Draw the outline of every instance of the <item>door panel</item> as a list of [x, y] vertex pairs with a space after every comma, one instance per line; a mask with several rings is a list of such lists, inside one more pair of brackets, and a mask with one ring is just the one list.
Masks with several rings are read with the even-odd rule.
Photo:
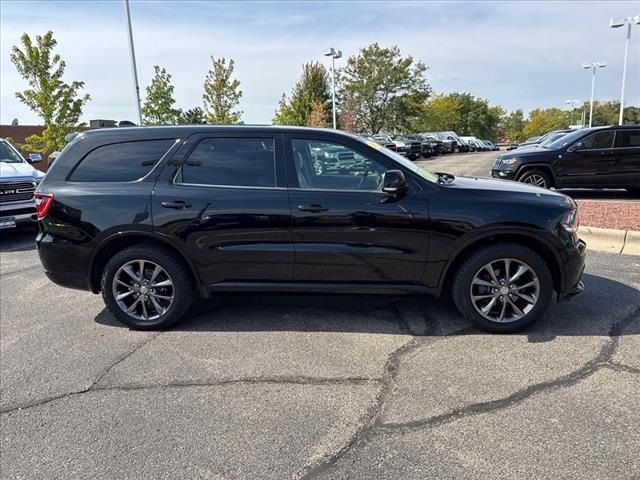
[[[233, 141], [220, 141], [220, 136], [198, 136], [190, 140], [184, 149], [182, 161], [173, 162], [174, 168], [166, 168], [157, 183], [153, 195], [153, 217], [155, 230], [180, 242], [198, 271], [203, 284], [208, 285], [226, 281], [260, 281], [264, 280], [285, 281], [292, 279], [294, 254], [290, 233], [291, 219], [287, 190], [274, 179], [275, 171], [264, 162], [281, 152], [280, 143], [271, 138], [267, 149], [256, 152], [255, 146], [264, 143], [253, 138], [249, 143], [245, 134], [240, 138], [224, 135], [225, 139], [232, 137]], [[249, 175], [244, 174], [248, 167], [253, 167]], [[211, 185], [217, 182], [225, 185]]]
[[560, 187], [598, 187], [605, 186], [611, 181], [611, 177], [615, 171], [615, 153], [613, 147], [614, 131], [604, 131], [590, 135], [579, 141], [581, 145], [575, 144], [566, 151], [559, 160], [556, 175]]
[[640, 129], [625, 129], [616, 131], [615, 148], [615, 167], [617, 178], [617, 182], [620, 186], [629, 187], [640, 187]]
[[[293, 219], [293, 237], [296, 253], [294, 279], [299, 281], [320, 282], [354, 282], [419, 283], [423, 275], [428, 246], [428, 212], [426, 198], [419, 185], [408, 179], [411, 187], [406, 195], [397, 198], [391, 197], [379, 191], [381, 175], [387, 168], [398, 168], [395, 164], [385, 165], [383, 159], [371, 158], [354, 147], [310, 139], [290, 139], [287, 143], [287, 173], [294, 186], [289, 192]], [[324, 169], [313, 168], [325, 156], [336, 156], [351, 161], [352, 168]]]

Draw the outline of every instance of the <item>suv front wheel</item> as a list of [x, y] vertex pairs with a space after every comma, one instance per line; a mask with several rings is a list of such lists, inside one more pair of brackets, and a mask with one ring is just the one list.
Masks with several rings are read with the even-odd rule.
[[541, 170], [529, 170], [522, 174], [522, 175], [518, 180], [519, 182], [530, 184], [544, 188], [551, 188], [551, 180], [548, 174]]
[[491, 332], [508, 333], [520, 331], [544, 315], [551, 303], [553, 295], [553, 285], [551, 273], [546, 263], [536, 252], [522, 245], [511, 243], [500, 243], [482, 248], [470, 256], [459, 268], [453, 282], [453, 299], [461, 314], [480, 328]]
[[101, 281], [101, 290], [104, 301], [109, 310], [118, 320], [135, 329], [150, 330], [167, 328], [181, 319], [189, 309], [193, 301], [193, 288], [190, 274], [183, 262], [166, 249], [155, 245], [134, 245], [119, 252], [106, 264]]

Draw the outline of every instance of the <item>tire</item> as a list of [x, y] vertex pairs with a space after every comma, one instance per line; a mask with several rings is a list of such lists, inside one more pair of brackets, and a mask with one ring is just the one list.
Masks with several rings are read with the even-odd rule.
[[[122, 250], [113, 256], [104, 269], [101, 280], [101, 290], [104, 302], [116, 319], [134, 329], [141, 330], [154, 330], [168, 328], [180, 320], [186, 313], [194, 301], [194, 287], [191, 274], [184, 262], [168, 250], [160, 246], [145, 244], [138, 244]], [[145, 262], [143, 268], [145, 280], [150, 281], [157, 265], [162, 271], [156, 275], [156, 288], [152, 288], [154, 284], [145, 285], [141, 282], [136, 282], [135, 277], [139, 277], [139, 261]], [[124, 308], [137, 301], [132, 314], [127, 313]], [[119, 302], [114, 296], [118, 293], [130, 293]], [[144, 294], [148, 300], [138, 298]], [[122, 282], [113, 282], [116, 277]], [[148, 319], [143, 318], [147, 315]]]
[[[462, 316], [481, 329], [492, 333], [513, 333], [522, 330], [543, 316], [552, 302], [554, 290], [551, 272], [545, 261], [534, 251], [524, 246], [513, 243], [497, 243], [480, 249], [469, 256], [457, 270], [452, 282], [452, 296], [455, 304]], [[498, 281], [505, 277], [505, 260], [509, 260], [509, 276], [513, 279], [523, 266], [530, 269], [514, 280], [510, 287], [509, 282], [503, 286], [510, 292], [500, 291], [501, 286], [499, 282], [495, 288], [473, 281], [494, 283], [485, 267], [491, 264]], [[493, 301], [485, 316], [479, 311], [487, 307]], [[476, 301], [472, 300], [472, 295], [476, 295]], [[526, 287], [527, 283], [533, 286]]]
[[541, 170], [533, 169], [534, 170], [529, 170], [524, 173], [519, 177], [518, 181], [524, 183], [533, 185], [548, 189], [552, 187], [552, 182], [549, 174]]

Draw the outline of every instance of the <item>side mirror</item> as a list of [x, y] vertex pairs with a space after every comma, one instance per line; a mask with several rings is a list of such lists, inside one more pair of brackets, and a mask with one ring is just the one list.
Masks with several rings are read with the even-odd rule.
[[395, 195], [404, 193], [407, 189], [406, 180], [403, 172], [399, 170], [388, 170], [383, 174], [382, 189], [383, 192], [391, 195]]
[[569, 147], [567, 151], [570, 152], [578, 151], [585, 148], [585, 146], [584, 142], [579, 141]]
[[31, 153], [29, 154], [28, 155], [28, 159], [29, 163], [37, 163], [42, 161], [42, 158], [40, 154], [36, 153]]

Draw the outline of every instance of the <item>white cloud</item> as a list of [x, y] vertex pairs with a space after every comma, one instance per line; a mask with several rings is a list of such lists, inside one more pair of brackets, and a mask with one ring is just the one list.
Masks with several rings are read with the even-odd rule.
[[[300, 73], [300, 64], [312, 60], [326, 61], [320, 52], [331, 44], [349, 55], [371, 42], [399, 46], [401, 51], [425, 62], [430, 68], [427, 75], [436, 91], [468, 91], [509, 109], [551, 106], [563, 107], [565, 98], [589, 98], [590, 75], [579, 66], [585, 61], [606, 60], [610, 66], [598, 73], [596, 98], [607, 99], [619, 98], [624, 40], [622, 31], [608, 29], [608, 17], [633, 15], [638, 4], [609, 2], [533, 3], [514, 2], [454, 4], [408, 2], [334, 3], [319, 2], [258, 4], [245, 2], [131, 3], [141, 87], [148, 83], [155, 63], [164, 66], [173, 76], [177, 102], [183, 109], [201, 104], [202, 85], [209, 65], [209, 55], [236, 59], [236, 76], [242, 81], [244, 120], [249, 123], [269, 123], [282, 91], [288, 92]], [[35, 123], [38, 119], [13, 97], [15, 91], [25, 87], [9, 60], [9, 51], [24, 31], [34, 34], [53, 30], [58, 41], [59, 51], [68, 64], [66, 78], [84, 80], [92, 98], [83, 118], [136, 119], [123, 8], [121, 2], [58, 4], [54, 2], [30, 5], [30, 15], [22, 15], [17, 3], [3, 2], [0, 65], [2, 75], [0, 106], [2, 124], [17, 116], [22, 123]], [[634, 28], [626, 95], [629, 103], [640, 104], [640, 28]]]

